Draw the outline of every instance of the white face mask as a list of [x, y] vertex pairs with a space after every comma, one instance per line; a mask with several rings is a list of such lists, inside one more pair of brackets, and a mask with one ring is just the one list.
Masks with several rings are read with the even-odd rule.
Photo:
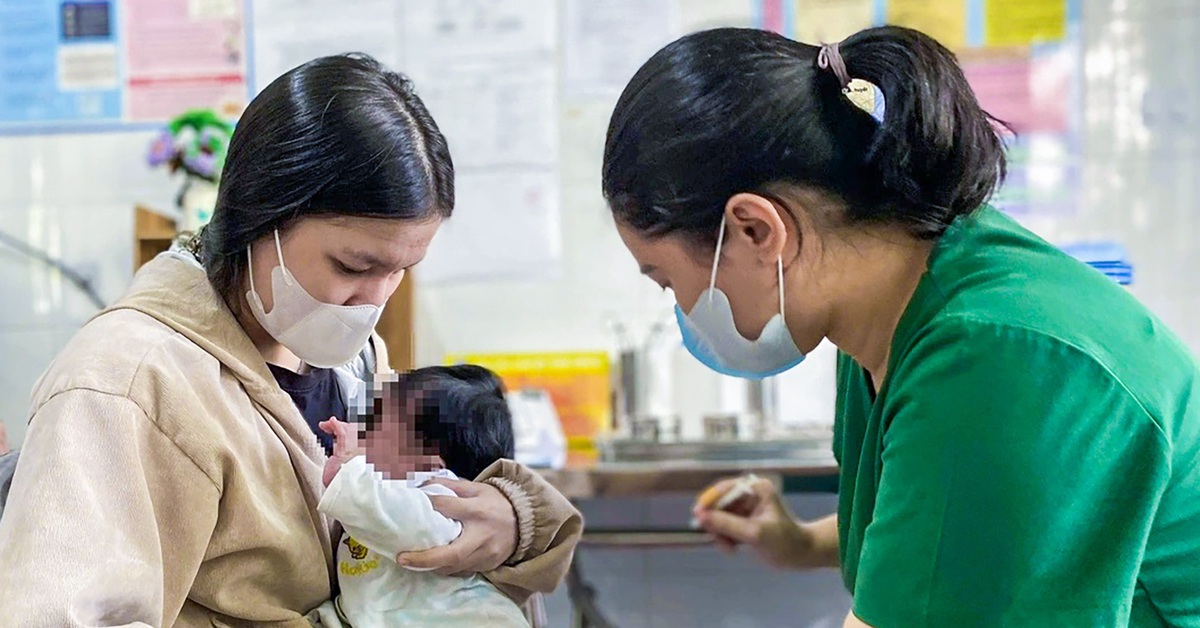
[[721, 374], [748, 379], [760, 379], [778, 374], [799, 364], [806, 357], [795, 345], [785, 321], [783, 309], [784, 297], [782, 258], [777, 259], [780, 312], [769, 320], [757, 340], [748, 340], [737, 331], [729, 299], [725, 293], [714, 286], [725, 229], [723, 218], [708, 290], [702, 293], [690, 312], [685, 315], [677, 303], [675, 309], [685, 346], [693, 356], [711, 369]]
[[271, 312], [267, 313], [254, 285], [252, 260], [249, 246], [247, 252], [250, 269], [250, 291], [245, 295], [255, 317], [265, 330], [277, 341], [310, 366], [321, 368], [332, 368], [348, 363], [364, 348], [381, 315], [382, 307], [367, 304], [354, 306], [342, 306], [324, 303], [311, 296], [285, 267], [277, 229], [274, 234], [279, 264], [271, 273], [273, 304]]

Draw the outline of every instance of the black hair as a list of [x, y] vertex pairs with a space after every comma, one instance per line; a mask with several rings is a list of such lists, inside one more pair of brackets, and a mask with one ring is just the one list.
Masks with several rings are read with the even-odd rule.
[[220, 182], [217, 203], [211, 220], [193, 242], [213, 287], [232, 304], [247, 272], [246, 248], [251, 243], [301, 217], [321, 214], [420, 221], [450, 215], [454, 204], [454, 170], [447, 143], [407, 77], [388, 70], [368, 55], [351, 54], [318, 58], [279, 76], [251, 101], [232, 134]]
[[602, 171], [603, 192], [618, 221], [652, 237], [678, 232], [707, 245], [714, 244], [727, 199], [740, 192], [758, 193], [782, 204], [777, 189], [788, 185], [816, 191], [845, 209], [838, 222], [845, 224], [872, 223], [900, 225], [915, 237], [934, 240], [958, 217], [981, 207], [1003, 179], [1005, 171], [1004, 145], [996, 127], [1001, 124], [981, 109], [953, 54], [928, 36], [911, 29], [888, 26], [861, 31], [838, 45], [850, 78], [863, 79], [879, 87], [887, 103], [882, 123], [854, 105], [842, 92], [842, 83], [832, 70], [817, 67], [819, 47], [796, 42], [768, 31], [722, 28], [690, 34], [664, 47], [642, 66], [620, 96], [609, 124]]
[[366, 418], [366, 430], [374, 429], [384, 417], [404, 417], [426, 448], [439, 454], [448, 469], [463, 479], [473, 479], [494, 462], [503, 458], [512, 459], [516, 451], [511, 412], [505, 398], [505, 390], [501, 379], [493, 372], [478, 365], [462, 364], [451, 366], [424, 367], [405, 373], [384, 384], [383, 394], [374, 400], [374, 412]]

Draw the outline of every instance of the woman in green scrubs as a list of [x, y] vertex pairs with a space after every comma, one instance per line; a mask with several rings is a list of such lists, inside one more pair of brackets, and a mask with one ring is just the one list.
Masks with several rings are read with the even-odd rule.
[[748, 544], [773, 566], [796, 568], [839, 566], [854, 602], [846, 626], [1200, 626], [1200, 365], [1180, 340], [1126, 291], [985, 205], [1006, 171], [1002, 144], [993, 121], [979, 106], [952, 54], [925, 34], [889, 26], [863, 31], [835, 46], [814, 47], [755, 30], [721, 29], [689, 35], [665, 47], [642, 67], [619, 99], [608, 130], [602, 185], [623, 240], [647, 276], [674, 293], [685, 344], [697, 358], [722, 373], [751, 377], [770, 376], [795, 365], [825, 337], [841, 349], [834, 449], [841, 466], [839, 512], [821, 521], [796, 522], [767, 483], [738, 512], [698, 511], [700, 523], [725, 547]]

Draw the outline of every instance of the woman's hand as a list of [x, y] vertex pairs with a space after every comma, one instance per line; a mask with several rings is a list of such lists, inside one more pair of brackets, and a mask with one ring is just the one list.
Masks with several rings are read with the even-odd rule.
[[[732, 553], [740, 543], [751, 546], [766, 563], [778, 568], [796, 569], [836, 565], [836, 522], [832, 528], [821, 522], [809, 525], [798, 522], [783, 503], [774, 484], [768, 480], [760, 479], [752, 485], [752, 494], [737, 501], [732, 511], [720, 511], [696, 507], [693, 513], [701, 527], [711, 535], [722, 550]], [[713, 486], [720, 493], [731, 490], [738, 480], [728, 479]], [[833, 534], [832, 539], [824, 538], [831, 528]], [[832, 541], [832, 553], [828, 548]]]
[[451, 489], [458, 497], [430, 496], [435, 509], [444, 516], [459, 521], [463, 527], [462, 534], [452, 543], [420, 552], [402, 553], [396, 559], [401, 566], [434, 570], [443, 575], [467, 575], [495, 570], [510, 558], [517, 547], [517, 523], [515, 513], [510, 502], [497, 488], [485, 483], [435, 478], [428, 484], [440, 484]]

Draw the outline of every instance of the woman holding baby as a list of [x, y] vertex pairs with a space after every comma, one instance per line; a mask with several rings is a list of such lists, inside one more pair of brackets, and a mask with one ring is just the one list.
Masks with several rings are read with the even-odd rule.
[[[330, 441], [317, 425], [331, 416], [346, 420], [365, 395], [365, 383], [388, 370], [385, 348], [372, 331], [382, 308], [454, 207], [454, 168], [444, 139], [408, 80], [361, 55], [320, 58], [281, 76], [251, 102], [232, 137], [213, 220], [188, 247], [167, 252], [140, 269], [127, 295], [80, 329], [41, 378], [34, 392], [30, 423], [0, 527], [0, 585], [8, 625], [157, 626], [309, 626], [305, 615], [333, 597], [335, 529], [318, 508], [323, 493], [322, 474]], [[479, 575], [520, 604], [533, 592], [553, 590], [566, 571], [582, 525], [576, 510], [541, 478], [511, 461], [500, 461], [472, 481], [437, 480], [457, 496], [433, 496], [434, 509], [462, 526], [456, 540], [443, 547], [399, 556], [400, 565]]]

